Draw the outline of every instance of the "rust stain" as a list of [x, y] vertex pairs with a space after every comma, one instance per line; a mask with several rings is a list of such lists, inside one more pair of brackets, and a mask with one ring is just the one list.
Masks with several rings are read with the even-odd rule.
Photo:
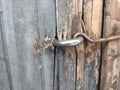
[[54, 47], [52, 43], [53, 39], [48, 37], [44, 37], [46, 38], [38, 39], [33, 39], [34, 53], [37, 54], [41, 53], [41, 52], [50, 47], [52, 48], [50, 49], [54, 49]]
[[92, 45], [91, 47], [92, 43], [91, 45], [89, 44], [86, 48], [86, 52], [88, 57], [85, 58], [87, 58], [87, 62], [89, 66], [90, 64], [94, 59], [93, 60], [94, 56], [93, 57], [94, 54], [90, 52], [94, 52], [93, 51], [92, 47], [91, 49]]
[[119, 23], [115, 22], [113, 22], [113, 24], [111, 28], [112, 28], [110, 31], [110, 36], [116, 35], [120, 35], [120, 28]]
[[108, 51], [108, 59], [111, 60], [116, 60], [114, 59], [118, 58], [119, 54], [118, 50], [112, 49], [108, 49], [111, 51]]
[[118, 45], [116, 44], [113, 45], [112, 43], [108, 46], [111, 48], [108, 48], [108, 53], [107, 57], [108, 55], [107, 62], [107, 68], [106, 66], [108, 73], [107, 71], [106, 77], [107, 75], [107, 80], [106, 84], [107, 84], [106, 88], [109, 88], [111, 90], [116, 90], [118, 86], [117, 85], [118, 81], [119, 83], [119, 78], [120, 74], [119, 69], [120, 64], [119, 61], [119, 55], [120, 57], [119, 52]]

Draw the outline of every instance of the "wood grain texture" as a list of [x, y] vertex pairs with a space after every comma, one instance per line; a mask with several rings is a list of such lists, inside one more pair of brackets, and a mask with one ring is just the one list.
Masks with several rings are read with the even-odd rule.
[[[0, 90], [10, 90], [8, 76], [7, 71], [5, 58], [4, 51], [4, 44], [2, 32], [2, 24], [1, 23], [2, 19], [1, 21], [2, 15], [2, 13], [0, 13]], [[0, 5], [1, 5], [1, 4], [0, 3]]]
[[[95, 43], [97, 44], [93, 43], [85, 42], [84, 47], [85, 47], [84, 60], [83, 77], [84, 75], [83, 80], [83, 90], [97, 90], [98, 88], [99, 72], [100, 65], [101, 51], [101, 47], [100, 43]], [[102, 29], [101, 30], [102, 24], [102, 12], [103, 0], [84, 0], [84, 9], [83, 14], [84, 14], [83, 16], [85, 24], [87, 30], [86, 33], [89, 37], [93, 39], [97, 39], [101, 37]]]
[[[120, 57], [119, 52], [120, 54], [120, 47], [119, 49], [120, 44], [120, 40], [114, 40], [116, 41], [107, 42], [109, 43], [104, 43], [103, 48], [102, 46], [103, 50], [102, 54], [103, 58], [102, 56], [102, 62], [101, 79], [101, 83], [100, 87], [101, 86], [100, 90], [119, 90], [120, 88], [120, 66], [119, 68], [120, 64]], [[118, 34], [120, 34], [120, 12], [119, 14], [120, 6], [120, 0], [105, 0], [104, 13], [104, 25], [103, 34], [105, 38], [105, 36], [107, 37]]]
[[47, 37], [54, 38], [55, 34], [55, 15], [54, 0], [17, 0], [13, 0], [13, 5], [14, 9], [13, 10], [14, 12], [15, 28], [17, 43], [18, 52], [19, 58], [20, 68], [20, 72], [22, 83], [23, 90], [53, 90], [53, 80], [54, 62], [54, 50], [53, 50], [50, 48], [48, 48], [42, 51], [41, 54], [35, 54], [33, 50], [33, 39], [36, 38], [42, 38]]
[[[39, 37], [40, 39], [43, 38], [47, 37], [52, 39], [55, 38], [56, 30], [55, 15], [55, 1], [53, 0], [39, 0], [38, 3], [38, 20], [39, 28], [38, 33], [39, 31]], [[49, 47], [47, 48], [41, 52], [40, 58], [42, 65], [42, 70], [43, 86], [44, 88], [41, 90], [53, 90], [53, 85], [54, 69], [54, 49], [51, 48], [53, 47]]]
[[[83, 73], [84, 59], [84, 41], [82, 42], [77, 46], [76, 47], [76, 70], [77, 68], [76, 73], [76, 90], [82, 90], [83, 88], [83, 76], [84, 78]], [[76, 28], [78, 33], [80, 32], [84, 32], [84, 30], [82, 30], [82, 25], [81, 27], [82, 21], [83, 16], [82, 18], [83, 12], [83, 0], [76, 0], [76, 6], [75, 11], [76, 9], [76, 14], [79, 13], [80, 13], [81, 16], [78, 18], [77, 17], [75, 22], [78, 22], [76, 23], [75, 23], [74, 22], [73, 27]], [[80, 24], [79, 25], [75, 25], [78, 23]]]
[[3, 21], [2, 25], [3, 27], [2, 31], [4, 43], [5, 55], [6, 64], [7, 68], [8, 75], [10, 87], [11, 90], [22, 90], [22, 87], [20, 77], [19, 63], [18, 58], [16, 43], [15, 32], [13, 19], [12, 4], [13, 6], [12, 1], [13, 0], [1, 0], [2, 7], [3, 13], [2, 18], [3, 16]]
[[[75, 33], [80, 32], [81, 24], [80, 22], [82, 13], [81, 11], [81, 7], [82, 1], [80, 0], [56, 0], [56, 8], [57, 24], [57, 36], [58, 40], [62, 40], [71, 39]], [[54, 90], [76, 90], [77, 84], [76, 80], [77, 78], [77, 71], [76, 56], [77, 58], [76, 54], [75, 47], [66, 47], [64, 48], [57, 48], [56, 53], [55, 62], [56, 60], [55, 65], [55, 79]]]
[[37, 33], [38, 28], [37, 13], [37, 1], [35, 0], [12, 0], [13, 2], [14, 21], [16, 37], [16, 42], [17, 46], [18, 56], [20, 68], [20, 76], [22, 84], [22, 89], [25, 90], [42, 90], [42, 69], [41, 71], [42, 64], [41, 64], [39, 55], [35, 55], [33, 51], [33, 40], [34, 38], [38, 38], [38, 31]]

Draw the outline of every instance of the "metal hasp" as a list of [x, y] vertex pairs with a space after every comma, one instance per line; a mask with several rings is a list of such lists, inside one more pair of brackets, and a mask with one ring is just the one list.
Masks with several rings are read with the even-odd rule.
[[120, 39], [120, 35], [117, 35], [105, 38], [101, 38], [96, 40], [92, 39], [84, 33], [76, 33], [74, 36], [74, 38], [69, 40], [64, 40], [60, 41], [55, 39], [53, 41], [53, 45], [56, 46], [62, 47], [71, 46], [75, 46], [79, 44], [83, 41], [83, 38], [91, 43], [99, 43], [106, 42], [114, 40]]
[[[68, 40], [64, 40], [60, 41], [55, 39], [53, 41], [53, 45], [56, 46], [62, 47], [69, 46], [75, 46], [79, 44], [83, 41], [83, 38], [91, 43], [99, 43], [106, 42], [114, 40], [120, 39], [120, 35], [116, 35], [108, 37], [104, 37], [96, 40], [95, 38], [95, 40], [90, 38], [86, 33], [80, 32], [82, 33], [76, 33], [73, 38], [74, 39]], [[83, 20], [81, 21], [82, 27], [84, 32], [86, 32], [86, 28], [84, 23]]]
[[62, 47], [71, 46], [75, 46], [79, 44], [83, 41], [83, 37], [78, 37], [68, 40], [64, 40], [60, 41], [56, 39], [53, 40], [53, 45], [55, 46]]

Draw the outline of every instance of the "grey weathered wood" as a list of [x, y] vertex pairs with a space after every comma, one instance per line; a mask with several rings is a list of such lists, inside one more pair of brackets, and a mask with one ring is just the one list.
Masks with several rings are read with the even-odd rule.
[[49, 48], [39, 53], [42, 53], [40, 54], [35, 54], [33, 50], [33, 39], [36, 38], [43, 38], [46, 36], [51, 37], [49, 38], [54, 38], [55, 34], [55, 15], [54, 0], [50, 1], [51, 0], [13, 0], [13, 5], [15, 28], [17, 44], [19, 60], [20, 68], [20, 72], [23, 90], [53, 90], [53, 80], [54, 62], [54, 50], [53, 50]]
[[[55, 4], [54, 0], [37, 0], [39, 1], [38, 4], [38, 15], [39, 31], [39, 37], [42, 38], [47, 37], [51, 38], [55, 38], [55, 31], [56, 27], [55, 22]], [[41, 52], [40, 60], [42, 63], [42, 77], [40, 78], [43, 78], [43, 88], [44, 86], [43, 90], [53, 90], [53, 85], [54, 69], [54, 49], [48, 48], [45, 49], [45, 50]]]
[[2, 7], [1, 0], [0, 1], [0, 13], [2, 13]]
[[16, 43], [15, 36], [14, 27], [13, 20], [12, 5], [12, 1], [10, 0], [1, 0], [2, 4], [3, 14], [3, 31], [2, 29], [3, 34], [5, 50], [5, 57], [7, 62], [7, 66], [9, 79], [10, 85], [10, 89], [15, 90], [22, 90], [21, 82], [20, 77], [19, 67], [19, 63], [17, 53]]
[[11, 0], [13, 1], [14, 21], [16, 37], [17, 48], [18, 52], [18, 56], [20, 68], [20, 74], [22, 85], [22, 89], [25, 90], [45, 90], [42, 87], [42, 72], [41, 67], [42, 69], [42, 62], [41, 64], [39, 55], [36, 55], [33, 50], [33, 40], [34, 38], [38, 38], [38, 32], [37, 34], [38, 26], [38, 20], [37, 16], [38, 10], [38, 4], [37, 0]]
[[[4, 43], [2, 33], [2, 27], [1, 22], [2, 20], [1, 19], [2, 13], [0, 13], [0, 90], [10, 90], [8, 77], [6, 65], [5, 55], [4, 54]], [[0, 5], [1, 5], [1, 4], [0, 3]]]
[[[113, 40], [115, 41], [111, 41], [107, 43], [103, 43], [105, 44], [102, 46], [103, 51], [102, 49], [102, 64], [101, 75], [100, 90], [120, 90], [120, 40]], [[120, 0], [105, 0], [104, 12], [104, 16], [103, 35], [105, 37], [107, 37], [120, 34], [120, 12], [119, 14], [120, 8]]]
[[[99, 70], [100, 66], [101, 52], [101, 44], [99, 43], [92, 43], [86, 42], [84, 45], [85, 49], [84, 54], [84, 61], [83, 76], [84, 76], [83, 79], [83, 90], [97, 90], [99, 85]], [[102, 14], [103, 0], [84, 0], [84, 20], [87, 31], [86, 32], [88, 33], [86, 33], [90, 38], [95, 39], [101, 38], [102, 28]]]
[[[83, 7], [78, 5], [80, 4], [81, 6], [80, 0], [56, 0], [56, 7], [57, 29], [57, 37], [59, 40], [63, 40], [70, 39], [72, 38], [74, 34], [80, 31], [80, 28], [81, 24], [80, 26], [81, 14], [81, 7]], [[76, 84], [77, 75], [76, 62], [76, 52], [74, 47], [66, 47], [64, 48], [57, 48], [55, 62], [56, 60], [55, 78], [55, 82], [54, 86], [55, 90], [76, 90], [77, 85]]]

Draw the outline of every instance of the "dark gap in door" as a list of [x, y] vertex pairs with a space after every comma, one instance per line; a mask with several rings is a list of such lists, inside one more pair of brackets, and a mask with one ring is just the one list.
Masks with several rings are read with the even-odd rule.
[[[101, 81], [101, 77], [102, 69], [101, 71], [102, 67], [102, 61], [103, 53], [102, 55], [103, 49], [103, 43], [101, 43], [101, 54], [100, 57], [101, 55], [100, 60], [99, 64], [100, 62], [99, 75], [98, 86], [98, 90], [100, 90]], [[104, 31], [104, 12], [105, 0], [103, 0], [103, 4], [102, 13], [102, 23], [101, 27], [102, 25], [101, 38], [103, 38], [104, 34], [103, 36], [104, 32], [103, 29]]]

